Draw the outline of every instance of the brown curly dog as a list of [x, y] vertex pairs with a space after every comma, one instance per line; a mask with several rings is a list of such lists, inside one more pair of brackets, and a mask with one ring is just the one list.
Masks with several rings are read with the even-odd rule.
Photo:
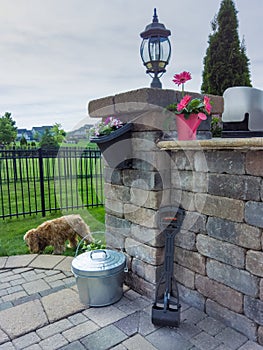
[[75, 248], [77, 247], [78, 241], [77, 237], [78, 235], [83, 238], [87, 235], [86, 240], [89, 244], [94, 241], [90, 232], [89, 228], [83, 220], [80, 215], [76, 215], [72, 215], [62, 216], [62, 217], [44, 222], [35, 229], [31, 229], [24, 235], [24, 239], [29, 248], [31, 253], [39, 253], [43, 251], [49, 245], [54, 247], [54, 250], [53, 254], [60, 254], [64, 252], [65, 248], [65, 242], [69, 239], [69, 246]]

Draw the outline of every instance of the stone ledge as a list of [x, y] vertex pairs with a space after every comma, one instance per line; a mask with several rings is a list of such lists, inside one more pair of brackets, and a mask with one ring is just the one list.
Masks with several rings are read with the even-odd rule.
[[170, 140], [160, 141], [156, 144], [162, 150], [169, 150], [173, 151], [186, 150], [224, 150], [228, 149], [237, 150], [263, 150], [263, 137], [256, 137], [254, 138], [216, 138], [205, 140], [195, 140], [187, 141]]

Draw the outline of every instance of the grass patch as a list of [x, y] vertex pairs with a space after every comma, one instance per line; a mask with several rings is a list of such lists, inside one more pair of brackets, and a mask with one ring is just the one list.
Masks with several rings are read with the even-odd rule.
[[[80, 214], [81, 216], [90, 228], [96, 243], [95, 247], [105, 244], [105, 239], [104, 235], [105, 227], [104, 223], [105, 213], [104, 207], [99, 207], [97, 208], [87, 209], [65, 212], [58, 212], [50, 214], [45, 217], [38, 215], [34, 215], [23, 218], [13, 218], [0, 221], [0, 256], [6, 256], [26, 254], [30, 253], [28, 248], [23, 239], [24, 234], [30, 229], [35, 228], [46, 220], [50, 220], [68, 214]], [[70, 256], [74, 256], [75, 252], [73, 249], [67, 248], [64, 255]], [[51, 254], [54, 250], [51, 247], [47, 247], [43, 253]]]

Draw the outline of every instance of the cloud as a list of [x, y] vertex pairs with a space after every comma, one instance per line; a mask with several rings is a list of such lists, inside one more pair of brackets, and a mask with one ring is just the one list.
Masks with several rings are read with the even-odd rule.
[[[172, 0], [152, 1], [102, 0], [95, 2], [91, 0], [1, 0], [0, 25], [1, 38], [0, 43], [0, 112], [10, 111], [20, 127], [26, 127], [48, 121], [61, 123], [65, 129], [70, 130], [85, 114], [86, 103], [90, 100], [150, 85], [151, 79], [146, 73], [140, 57], [139, 50], [141, 42], [140, 34], [152, 20], [153, 8], [157, 7], [159, 21], [171, 30], [172, 57], [166, 73], [162, 78], [163, 88], [176, 89], [172, 81], [173, 74], [185, 70], [191, 71], [193, 78], [188, 84], [187, 89], [199, 92], [202, 77], [203, 59], [207, 46], [208, 36], [211, 30], [210, 22], [219, 8], [219, 1], [203, 0], [199, 3], [194, 0], [176, 1]], [[263, 0], [253, 0], [253, 7], [249, 1], [236, 0], [241, 33], [245, 34], [248, 56], [251, 61], [251, 69], [254, 86], [263, 89], [262, 64], [263, 58], [258, 36], [262, 29], [261, 15], [263, 8]]]

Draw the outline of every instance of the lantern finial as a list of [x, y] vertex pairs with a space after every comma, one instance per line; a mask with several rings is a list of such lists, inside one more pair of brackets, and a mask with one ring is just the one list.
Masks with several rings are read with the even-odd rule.
[[158, 23], [158, 19], [157, 12], [156, 8], [154, 8], [154, 14], [153, 19], [153, 23]]

